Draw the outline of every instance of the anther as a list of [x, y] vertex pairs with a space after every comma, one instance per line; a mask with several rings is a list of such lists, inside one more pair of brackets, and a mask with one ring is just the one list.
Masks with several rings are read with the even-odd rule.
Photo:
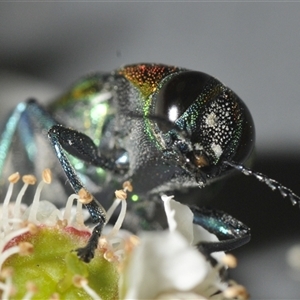
[[72, 281], [74, 285], [74, 286], [79, 288], [83, 286], [81, 285], [87, 284], [87, 279], [86, 279], [83, 277], [79, 275], [74, 275]]
[[33, 175], [26, 175], [22, 176], [22, 181], [27, 184], [32, 185], [34, 185], [35, 184], [37, 180], [35, 176]]
[[36, 234], [38, 231], [38, 227], [33, 223], [28, 223], [27, 227], [30, 233], [32, 234]]
[[230, 268], [236, 268], [237, 264], [237, 260], [236, 257], [231, 254], [227, 254], [222, 258], [222, 262]]
[[34, 250], [32, 244], [28, 242], [20, 242], [18, 246], [19, 246], [19, 255], [24, 256], [32, 254]]
[[130, 181], [125, 181], [123, 184], [123, 188], [125, 191], [132, 192], [133, 190], [133, 189], [132, 185]]
[[50, 184], [52, 180], [52, 176], [51, 171], [49, 168], [47, 168], [43, 170], [42, 177], [43, 181], [47, 184]]
[[37, 288], [36, 284], [30, 281], [31, 282], [27, 282], [26, 285], [26, 287], [27, 291], [32, 293], [34, 294], [38, 292], [38, 288]]
[[17, 172], [12, 174], [8, 177], [8, 181], [11, 183], [15, 183], [14, 184], [18, 182], [20, 178], [20, 176], [19, 172]]
[[127, 199], [127, 195], [126, 191], [122, 190], [116, 190], [115, 193], [116, 198], [123, 200], [126, 200]]
[[93, 197], [88, 191], [83, 188], [81, 188], [78, 193], [79, 199], [80, 202], [84, 204], [89, 204], [91, 201], [92, 203]]
[[237, 285], [235, 285], [231, 286], [226, 289], [223, 293], [223, 294], [225, 297], [226, 298], [235, 298], [235, 297], [239, 299], [249, 299], [249, 295], [247, 291], [244, 286], [235, 284]]
[[9, 277], [13, 276], [14, 271], [12, 267], [6, 267], [2, 269], [0, 273], [0, 277], [4, 279]]
[[49, 299], [50, 300], [60, 300], [60, 297], [58, 293], [55, 293], [51, 295]]

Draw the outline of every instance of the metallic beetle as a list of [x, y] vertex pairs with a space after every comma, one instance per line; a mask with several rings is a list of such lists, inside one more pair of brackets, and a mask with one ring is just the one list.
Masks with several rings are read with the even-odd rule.
[[[26, 158], [34, 163], [45, 151], [34, 138], [40, 134], [48, 136], [55, 154], [74, 191], [78, 193], [82, 188], [97, 193], [112, 189], [125, 180], [131, 180], [135, 193], [131, 199], [149, 198], [162, 192], [172, 192], [181, 188], [203, 187], [235, 169], [252, 176], [290, 197], [293, 202], [298, 202], [299, 198], [290, 190], [277, 182], [260, 173], [254, 172], [243, 166], [251, 154], [254, 144], [254, 127], [252, 118], [245, 104], [232, 90], [210, 75], [181, 68], [157, 64], [136, 64], [125, 66], [109, 74], [93, 74], [79, 81], [63, 96], [44, 108], [32, 99], [19, 104], [12, 113], [3, 132], [0, 142], [0, 172], [2, 173], [15, 133], [19, 134]], [[221, 212], [192, 207], [194, 222], [201, 225], [225, 241], [208, 245], [201, 244], [198, 248], [208, 253], [218, 250], [227, 250], [232, 249], [250, 240], [250, 229], [230, 216]], [[94, 222], [98, 223], [86, 247], [77, 249], [79, 257], [87, 262], [92, 259], [102, 228], [106, 221], [104, 207], [94, 198], [86, 206]]]

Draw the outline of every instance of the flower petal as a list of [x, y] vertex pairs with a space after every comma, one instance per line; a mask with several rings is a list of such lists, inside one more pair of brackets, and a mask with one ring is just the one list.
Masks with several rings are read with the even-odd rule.
[[208, 265], [204, 257], [198, 251], [191, 247], [182, 235], [175, 232], [145, 233], [141, 234], [141, 243], [134, 251], [128, 266], [124, 273], [127, 292], [125, 298], [128, 299], [153, 299], [161, 293], [172, 290], [187, 291], [193, 288], [204, 279], [208, 272]]
[[162, 195], [162, 199], [164, 203], [165, 212], [166, 214], [170, 230], [174, 230], [174, 223], [176, 223], [176, 231], [180, 232], [185, 238], [188, 242], [190, 244], [192, 244], [194, 239], [193, 224], [193, 214], [189, 207], [178, 202], [172, 199], [173, 197], [174, 196], [170, 196]]

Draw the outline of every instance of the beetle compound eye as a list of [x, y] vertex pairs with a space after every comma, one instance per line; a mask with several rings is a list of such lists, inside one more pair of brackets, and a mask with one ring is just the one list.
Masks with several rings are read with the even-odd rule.
[[[202, 92], [204, 88], [212, 77], [204, 73], [191, 71], [187, 71], [185, 72], [179, 73], [168, 76], [164, 81], [156, 96], [155, 115], [164, 117], [169, 121], [174, 122], [191, 106]], [[162, 131], [166, 131], [166, 128], [164, 128], [164, 124], [158, 124], [158, 125]]]

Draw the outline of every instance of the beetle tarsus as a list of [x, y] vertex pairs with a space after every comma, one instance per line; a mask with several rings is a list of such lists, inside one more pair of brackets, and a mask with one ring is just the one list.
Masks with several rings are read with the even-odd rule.
[[250, 230], [247, 226], [230, 215], [221, 211], [208, 209], [204, 208], [194, 207], [190, 207], [194, 215], [193, 223], [201, 226], [207, 230], [211, 233], [216, 235], [220, 240], [216, 242], [199, 242], [196, 246], [199, 251], [203, 253], [207, 256], [214, 252], [225, 251], [230, 251], [243, 245], [249, 242], [251, 237]]
[[89, 263], [94, 257], [95, 251], [98, 245], [99, 238], [100, 238], [103, 226], [102, 222], [101, 224], [100, 222], [93, 230], [92, 234], [89, 239], [87, 245], [84, 247], [79, 248], [74, 251], [76, 251], [79, 258], [83, 261], [87, 263]]
[[87, 246], [85, 247], [79, 248], [74, 251], [76, 251], [79, 258], [80, 259], [85, 262], [88, 263], [93, 259], [94, 255], [94, 250], [90, 248], [92, 247]]

